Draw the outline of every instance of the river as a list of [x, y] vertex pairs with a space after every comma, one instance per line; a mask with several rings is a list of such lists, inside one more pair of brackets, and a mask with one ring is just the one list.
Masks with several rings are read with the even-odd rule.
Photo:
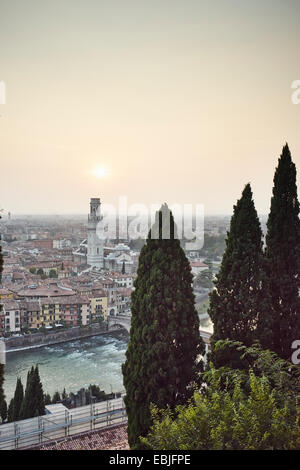
[[27, 373], [30, 368], [38, 364], [44, 391], [52, 396], [56, 390], [62, 393], [63, 387], [68, 392], [77, 392], [80, 388], [95, 384], [99, 386], [108, 393], [122, 391], [123, 385], [121, 365], [125, 360], [125, 354], [127, 347], [126, 335], [117, 336], [109, 335], [103, 335], [64, 343], [16, 353], [8, 353], [6, 357], [4, 389], [7, 402], [13, 397], [17, 377], [21, 377], [25, 389]]
[[[108, 335], [98, 336], [25, 351], [6, 354], [5, 376], [4, 389], [7, 403], [13, 397], [17, 377], [21, 377], [25, 389], [27, 373], [30, 368], [38, 363], [44, 393], [50, 393], [51, 398], [55, 391], [62, 392], [64, 387], [67, 392], [76, 392], [83, 387], [87, 387], [91, 384], [99, 385], [106, 392], [118, 392], [124, 390], [121, 369], [121, 365], [125, 360], [125, 354], [127, 347], [127, 334], [122, 332], [120, 336]], [[201, 329], [212, 332], [212, 324], [207, 314], [200, 315]]]

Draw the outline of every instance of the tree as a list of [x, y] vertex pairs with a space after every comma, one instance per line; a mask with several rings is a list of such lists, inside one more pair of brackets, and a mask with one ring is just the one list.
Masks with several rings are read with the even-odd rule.
[[7, 415], [7, 421], [9, 422], [13, 422], [13, 414], [14, 402], [13, 397], [10, 401], [8, 408]]
[[210, 384], [203, 393], [195, 392], [193, 399], [188, 405], [176, 407], [176, 415], [169, 409], [159, 411], [157, 407], [152, 407], [152, 415], [154, 423], [147, 438], [141, 441], [150, 448], [156, 450], [273, 450], [300, 449], [300, 429], [299, 425], [300, 413], [300, 408], [295, 398], [293, 408], [285, 398], [283, 406], [277, 402], [274, 391], [270, 386], [268, 379], [264, 375], [258, 378], [251, 369], [248, 373], [250, 388], [248, 395], [243, 391], [239, 379], [236, 379], [233, 390], [221, 387], [219, 378], [213, 376]]
[[42, 268], [40, 268], [37, 270], [37, 274], [41, 276], [44, 275], [44, 272]]
[[249, 372], [250, 368], [259, 378], [265, 375], [273, 391], [278, 404], [284, 407], [284, 403], [288, 401], [291, 403], [295, 401], [295, 396], [299, 401], [300, 395], [300, 366], [292, 364], [288, 361], [281, 358], [273, 351], [263, 349], [261, 345], [257, 344], [248, 347], [237, 341], [220, 340], [214, 345], [220, 355], [224, 351], [232, 349], [235, 353], [238, 352], [240, 357], [239, 368], [232, 369], [226, 365], [216, 369], [212, 366], [203, 374], [203, 380], [209, 385], [213, 377], [218, 379], [221, 385], [226, 386], [227, 389], [233, 389], [237, 379], [238, 379], [245, 393], [250, 393]]
[[60, 393], [57, 391], [56, 391], [53, 396], [52, 400], [52, 404], [56, 404], [56, 403], [61, 401]]
[[57, 278], [57, 271], [54, 269], [50, 269], [49, 274], [49, 278]]
[[217, 355], [214, 346], [219, 339], [226, 339], [237, 340], [248, 346], [252, 344], [256, 338], [256, 334], [258, 311], [262, 301], [261, 286], [263, 267], [262, 236], [260, 224], [254, 204], [250, 184], [246, 184], [241, 199], [237, 201], [231, 221], [226, 241], [226, 247], [219, 272], [216, 277], [215, 288], [210, 295], [210, 306], [208, 312], [214, 324], [214, 333], [211, 339], [212, 349], [212, 360], [216, 366], [233, 364], [235, 360], [239, 361], [239, 356], [230, 351], [230, 354]]
[[287, 143], [283, 148], [274, 177], [274, 184], [270, 212], [267, 223], [266, 247], [265, 252], [265, 264], [266, 278], [264, 284], [264, 291], [267, 301], [264, 310], [260, 316], [258, 330], [261, 343], [266, 347], [274, 351], [283, 358], [287, 359], [291, 357], [292, 351], [291, 347], [294, 340], [300, 339], [300, 300], [299, 296], [300, 280], [299, 274], [300, 264], [300, 235], [299, 204], [297, 195], [296, 176], [296, 168], [291, 158], [291, 154]]
[[46, 393], [48, 394], [44, 394], [44, 400], [45, 406], [48, 405], [52, 404], [51, 403], [51, 398], [50, 394]]
[[7, 404], [6, 400], [3, 400], [1, 404], [0, 412], [2, 423], [5, 422], [5, 421], [7, 417]]
[[13, 421], [16, 421], [20, 419], [21, 408], [24, 396], [23, 386], [20, 378], [18, 378], [17, 381], [14, 397], [13, 417]]
[[122, 274], [125, 274], [126, 270], [125, 269], [125, 261], [123, 261], [122, 268]]
[[206, 269], [202, 271], [196, 276], [196, 277], [194, 282], [197, 286], [210, 289], [213, 287], [212, 276], [212, 272], [210, 269]]
[[[122, 368], [126, 394], [125, 401], [128, 419], [128, 439], [131, 448], [140, 448], [139, 436], [147, 434], [151, 424], [150, 405], [151, 401], [161, 408], [169, 405], [172, 409], [177, 405], [186, 401], [192, 393], [192, 384], [200, 381], [199, 376], [202, 369], [202, 361], [199, 361], [199, 355], [204, 354], [204, 344], [199, 333], [199, 320], [195, 308], [190, 265], [176, 237], [176, 228], [173, 217], [167, 206], [163, 205], [156, 215], [155, 222], [141, 251], [134, 292], [132, 294], [132, 314], [130, 338], [126, 355], [126, 361]], [[170, 239], [164, 239], [167, 233]]]
[[45, 404], [42, 384], [41, 383], [39, 373], [38, 366], [31, 368], [27, 375], [27, 379], [26, 388], [22, 405], [21, 410], [21, 415], [22, 419], [30, 418], [36, 416], [43, 415], [45, 410]]
[[36, 268], [34, 267], [32, 267], [29, 269], [30, 273], [35, 274], [36, 274]]

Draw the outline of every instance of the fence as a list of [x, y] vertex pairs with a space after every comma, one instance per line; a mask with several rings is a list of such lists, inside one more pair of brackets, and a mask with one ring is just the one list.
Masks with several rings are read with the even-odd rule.
[[17, 422], [0, 425], [0, 450], [6, 450], [26, 448], [52, 440], [59, 439], [81, 433], [86, 431], [109, 427], [115, 424], [127, 422], [125, 406], [122, 398], [117, 399], [111, 400], [68, 410], [62, 411]]

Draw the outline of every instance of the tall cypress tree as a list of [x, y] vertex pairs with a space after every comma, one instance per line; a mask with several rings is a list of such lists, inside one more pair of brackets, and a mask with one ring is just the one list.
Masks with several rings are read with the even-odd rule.
[[20, 414], [22, 419], [25, 419], [44, 414], [45, 410], [45, 403], [43, 389], [40, 379], [38, 367], [37, 365], [35, 368], [33, 366], [28, 373], [27, 378], [26, 388]]
[[17, 379], [17, 380], [15, 392], [14, 397], [13, 417], [13, 421], [18, 421], [21, 417], [21, 408], [24, 396], [23, 386], [20, 378]]
[[300, 278], [300, 232], [299, 209], [296, 181], [296, 168], [287, 143], [283, 148], [274, 177], [273, 195], [271, 201], [271, 206], [267, 224], [265, 259], [266, 280], [264, 284], [265, 296], [269, 299], [259, 321], [259, 332], [260, 340], [263, 346], [274, 351], [281, 357], [290, 360], [292, 352], [291, 346], [294, 340], [300, 339], [300, 300], [299, 296]]
[[251, 187], [248, 183], [242, 192], [242, 196], [235, 206], [226, 241], [226, 246], [220, 269], [215, 281], [215, 288], [210, 295], [210, 307], [208, 311], [214, 325], [214, 332], [211, 339], [212, 353], [212, 360], [217, 368], [223, 365], [239, 366], [239, 354], [235, 355], [232, 349], [226, 353], [223, 349], [221, 356], [214, 347], [216, 341], [228, 339], [241, 341], [247, 346], [251, 345], [256, 338], [257, 321], [261, 300], [261, 285], [263, 268], [262, 231], [253, 200]]
[[2, 423], [5, 422], [5, 421], [7, 417], [7, 404], [6, 400], [3, 400], [0, 408], [0, 414], [2, 422]]
[[[151, 425], [150, 402], [162, 408], [168, 405], [173, 408], [178, 404], [185, 402], [192, 392], [192, 385], [198, 381], [202, 365], [198, 355], [204, 354], [204, 344], [199, 332], [199, 320], [194, 304], [194, 297], [192, 289], [192, 276], [189, 263], [176, 237], [174, 219], [166, 204], [156, 215], [156, 220], [141, 251], [134, 292], [132, 294], [132, 314], [130, 336], [125, 363], [122, 367], [124, 384], [126, 391], [125, 401], [128, 419], [128, 439], [131, 448], [140, 448], [139, 436], [146, 436]], [[169, 231], [169, 239], [164, 239], [164, 233]]]
[[14, 402], [13, 397], [10, 401], [7, 412], [7, 421], [9, 422], [13, 422], [13, 416]]

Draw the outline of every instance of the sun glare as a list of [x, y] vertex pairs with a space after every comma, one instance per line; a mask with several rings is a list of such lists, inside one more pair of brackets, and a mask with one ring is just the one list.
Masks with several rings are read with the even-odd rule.
[[106, 178], [108, 175], [108, 169], [104, 167], [98, 167], [92, 171], [92, 174], [98, 178]]

